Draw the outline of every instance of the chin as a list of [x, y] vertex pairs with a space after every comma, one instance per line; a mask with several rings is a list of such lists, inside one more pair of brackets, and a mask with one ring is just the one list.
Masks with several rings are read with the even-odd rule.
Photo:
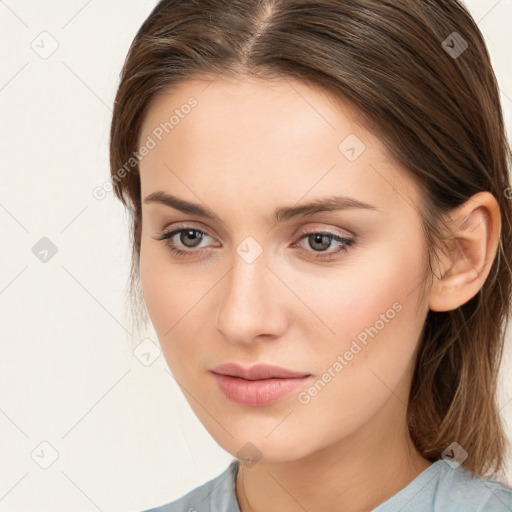
[[222, 447], [233, 456], [248, 463], [269, 462], [286, 462], [296, 460], [306, 456], [311, 452], [303, 445], [299, 451], [296, 444], [293, 440], [288, 444], [284, 444], [280, 441], [273, 441], [266, 439], [262, 435], [262, 439], [254, 439], [251, 441], [247, 439], [232, 440]]
[[239, 425], [235, 427], [234, 423], [226, 422], [228, 433], [216, 424], [203, 424], [217, 444], [234, 457], [247, 462], [283, 462], [295, 460], [302, 458], [313, 452], [318, 448], [311, 443], [311, 438], [304, 439], [291, 435], [289, 431], [284, 429], [279, 433], [279, 421], [260, 421], [254, 420], [246, 426]]

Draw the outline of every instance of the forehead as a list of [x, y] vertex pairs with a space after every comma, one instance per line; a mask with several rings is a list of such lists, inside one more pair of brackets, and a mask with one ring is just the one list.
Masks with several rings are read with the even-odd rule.
[[289, 199], [297, 201], [306, 194], [314, 195], [329, 192], [358, 194], [362, 201], [396, 201], [396, 195], [413, 194], [412, 183], [394, 161], [386, 147], [379, 139], [358, 123], [356, 113], [340, 100], [323, 90], [290, 79], [266, 80], [251, 78], [236, 79], [216, 78], [190, 80], [158, 95], [147, 110], [139, 138], [140, 145], [150, 137], [156, 142], [155, 146], [140, 163], [141, 183], [146, 192], [183, 186], [178, 177], [185, 177], [190, 189], [204, 194], [220, 186], [227, 195], [250, 191], [253, 196], [260, 192], [267, 194], [287, 192]]
[[[262, 140], [275, 140], [279, 136], [278, 143], [303, 141], [303, 137], [309, 137], [313, 142], [316, 137], [328, 138], [325, 143], [336, 142], [340, 134], [363, 130], [355, 122], [355, 114], [347, 105], [324, 90], [290, 79], [265, 80], [252, 77], [236, 78], [218, 77], [204, 78], [183, 82], [158, 94], [147, 108], [140, 139], [154, 128], [167, 121], [176, 112], [180, 118], [174, 120], [172, 129], [173, 135], [185, 134], [189, 136], [208, 135], [206, 142], [220, 132], [241, 135], [241, 132], [261, 135], [259, 139], [245, 142], [255, 144]], [[193, 108], [187, 107], [192, 98], [196, 102]], [[226, 145], [232, 150], [231, 141], [226, 141]], [[238, 143], [244, 142], [242, 137], [236, 137]]]

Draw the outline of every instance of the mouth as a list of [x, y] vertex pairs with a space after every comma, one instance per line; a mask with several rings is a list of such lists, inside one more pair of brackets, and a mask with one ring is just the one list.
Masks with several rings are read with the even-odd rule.
[[299, 372], [276, 366], [260, 364], [249, 367], [245, 367], [236, 363], [228, 363], [214, 368], [211, 372], [215, 379], [220, 390], [229, 400], [242, 405], [257, 407], [268, 405], [275, 402], [301, 387], [312, 378], [311, 374], [304, 372]]
[[299, 372], [277, 366], [265, 364], [258, 364], [248, 367], [242, 365], [237, 363], [226, 363], [215, 367], [211, 371], [218, 374], [241, 378], [248, 380], [257, 380], [277, 378], [284, 379], [305, 377], [310, 375], [308, 372]]

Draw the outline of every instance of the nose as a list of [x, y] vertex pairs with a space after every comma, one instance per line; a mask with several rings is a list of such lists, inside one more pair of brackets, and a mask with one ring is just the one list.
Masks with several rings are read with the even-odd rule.
[[236, 253], [233, 259], [233, 267], [228, 274], [219, 290], [221, 296], [216, 318], [217, 329], [223, 334], [226, 340], [233, 344], [252, 345], [258, 340], [279, 338], [286, 330], [288, 321], [285, 304], [286, 298], [286, 288], [267, 265], [264, 251], [255, 261], [249, 263]]

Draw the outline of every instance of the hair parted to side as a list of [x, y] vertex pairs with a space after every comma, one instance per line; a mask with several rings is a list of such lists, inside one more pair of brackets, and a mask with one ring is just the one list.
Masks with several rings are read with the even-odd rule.
[[[418, 208], [429, 249], [429, 263], [444, 246], [443, 215], [481, 191], [490, 191], [498, 202], [502, 219], [500, 243], [489, 276], [477, 295], [454, 311], [428, 313], [420, 343], [408, 409], [409, 431], [420, 453], [434, 462], [454, 440], [469, 454], [462, 465], [473, 474], [495, 475], [504, 471], [506, 440], [497, 402], [498, 374], [511, 307], [512, 207], [509, 168], [512, 155], [507, 140], [497, 83], [483, 36], [468, 11], [458, 0], [173, 0], [161, 0], [142, 25], [129, 50], [122, 72], [113, 112], [110, 146], [111, 176], [115, 194], [129, 210], [131, 218], [132, 267], [130, 293], [134, 316], [147, 321], [140, 292], [139, 269], [141, 225], [141, 192], [138, 162], [133, 163], [144, 115], [157, 94], [181, 82], [203, 76], [251, 76], [266, 79], [295, 79], [332, 93], [355, 110], [364, 127], [379, 136], [395, 159], [421, 187], [423, 198]], [[455, 58], [442, 43], [456, 31], [468, 45], [463, 53]], [[126, 163], [132, 159], [131, 169], [126, 173]]]

